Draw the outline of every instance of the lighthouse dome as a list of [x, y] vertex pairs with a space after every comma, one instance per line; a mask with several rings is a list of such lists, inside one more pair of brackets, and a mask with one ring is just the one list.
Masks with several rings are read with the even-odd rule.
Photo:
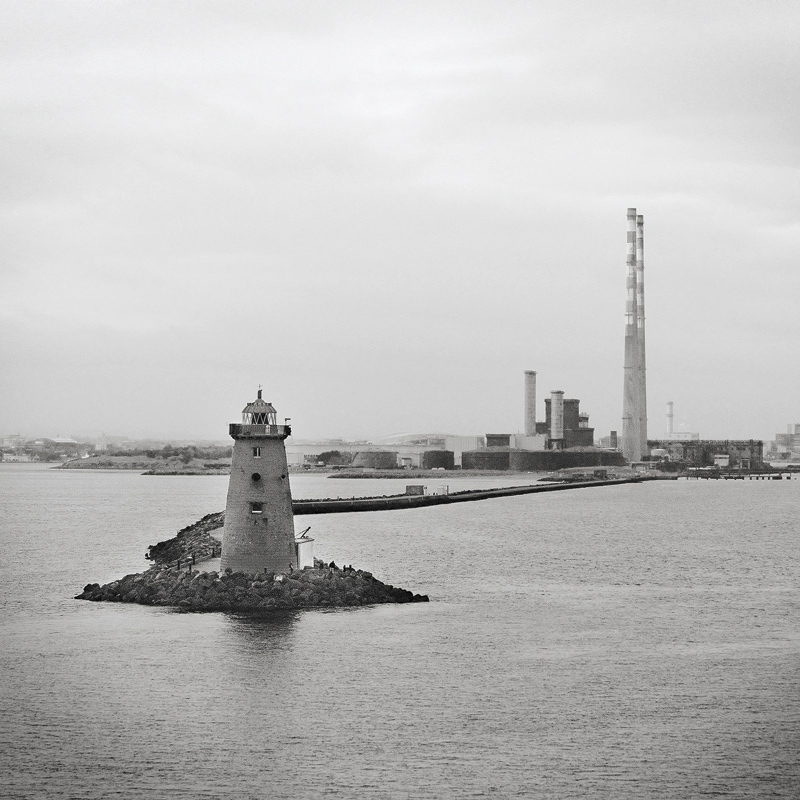
[[262, 399], [262, 389], [259, 387], [257, 399], [246, 405], [242, 413], [242, 422], [246, 425], [277, 425], [276, 410], [271, 404]]

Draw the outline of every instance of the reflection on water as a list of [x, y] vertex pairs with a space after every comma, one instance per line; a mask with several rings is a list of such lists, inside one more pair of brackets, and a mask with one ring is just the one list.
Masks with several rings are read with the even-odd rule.
[[219, 633], [220, 639], [225, 643], [223, 649], [230, 650], [233, 662], [255, 659], [269, 663], [270, 667], [281, 669], [292, 666], [286, 663], [286, 657], [292, 653], [295, 636], [295, 629], [302, 612], [294, 610], [257, 615], [244, 615], [229, 613], [219, 614], [223, 621]]
[[[6, 796], [30, 798], [279, 798], [606, 797], [610, 798], [795, 797], [800, 774], [797, 755], [800, 718], [800, 549], [796, 527], [800, 482], [674, 483], [593, 489], [410, 511], [331, 515], [313, 520], [319, 555], [372, 569], [380, 579], [431, 595], [431, 604], [281, 613], [259, 618], [232, 614], [195, 615], [135, 606], [82, 603], [70, 599], [87, 582], [143, 568], [145, 547], [224, 504], [225, 479], [10, 470], [0, 467], [3, 520], [0, 575], [5, 613], [0, 620], [0, 763]], [[301, 475], [292, 483], [296, 496], [323, 496], [324, 478]]]

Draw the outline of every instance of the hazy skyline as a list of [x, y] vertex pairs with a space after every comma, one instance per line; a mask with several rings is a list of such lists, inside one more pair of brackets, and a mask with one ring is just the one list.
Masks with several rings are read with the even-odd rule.
[[627, 206], [644, 213], [649, 433], [654, 438], [666, 431], [666, 401], [675, 401], [675, 425], [711, 438], [769, 438], [800, 418], [796, 358], [798, 275], [798, 4], [794, 3], [450, 2], [12, 2], [2, 2], [2, 267], [0, 271], [0, 432], [45, 435], [101, 432], [139, 437], [222, 439], [260, 383], [281, 417], [291, 417], [296, 437], [379, 437], [402, 431], [517, 432], [523, 425], [523, 369], [538, 371], [539, 417], [553, 388], [580, 399], [598, 438], [621, 427]]

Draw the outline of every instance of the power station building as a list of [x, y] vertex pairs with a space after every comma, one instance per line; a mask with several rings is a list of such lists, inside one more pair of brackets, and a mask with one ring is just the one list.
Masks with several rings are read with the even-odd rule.
[[764, 443], [760, 440], [716, 440], [702, 439], [698, 432], [674, 431], [674, 401], [667, 401], [667, 432], [661, 437], [647, 441], [652, 460], [662, 460], [679, 463], [689, 467], [710, 467], [717, 466], [735, 469], [754, 470], [762, 469], [764, 462]]
[[536, 372], [528, 369], [524, 374], [523, 433], [489, 433], [479, 436], [456, 436], [445, 434], [403, 434], [368, 443], [351, 443], [334, 440], [316, 443], [308, 442], [288, 443], [289, 462], [295, 466], [314, 464], [316, 455], [333, 450], [348, 454], [352, 459], [351, 468], [378, 470], [403, 468], [436, 469], [548, 471], [568, 467], [622, 465], [624, 460], [618, 451], [594, 447], [594, 429], [589, 426], [589, 415], [580, 411], [580, 401], [575, 398], [564, 398], [564, 391], [553, 391], [544, 402], [544, 421], [537, 420], [536, 391]]
[[552, 391], [550, 398], [545, 399], [545, 421], [537, 422], [536, 405], [536, 371], [524, 371], [524, 434], [486, 433], [485, 447], [462, 453], [462, 465], [464, 470], [548, 471], [572, 467], [607, 466], [622, 466], [625, 462], [621, 452], [594, 447], [594, 429], [589, 426], [589, 415], [580, 411], [580, 400], [572, 398], [564, 398], [564, 391]]
[[[556, 401], [556, 412], [561, 414], [561, 430], [563, 449], [568, 449], [578, 447], [594, 447], [594, 429], [589, 426], [589, 414], [579, 412], [580, 400], [563, 398]], [[541, 433], [547, 433], [553, 430], [553, 417], [554, 401], [552, 397], [545, 399], [545, 422], [537, 424], [537, 431]], [[559, 402], [561, 406], [561, 411], [557, 407]]]

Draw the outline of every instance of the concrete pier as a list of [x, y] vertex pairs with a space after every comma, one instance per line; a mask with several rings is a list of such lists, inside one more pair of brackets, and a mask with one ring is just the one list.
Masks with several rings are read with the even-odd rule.
[[511, 496], [633, 483], [639, 483], [652, 479], [643, 475], [630, 478], [533, 485], [475, 490], [468, 490], [439, 495], [398, 495], [369, 498], [348, 498], [325, 500], [294, 500], [294, 512], [296, 516], [331, 513], [341, 513], [405, 509], [474, 501]]

